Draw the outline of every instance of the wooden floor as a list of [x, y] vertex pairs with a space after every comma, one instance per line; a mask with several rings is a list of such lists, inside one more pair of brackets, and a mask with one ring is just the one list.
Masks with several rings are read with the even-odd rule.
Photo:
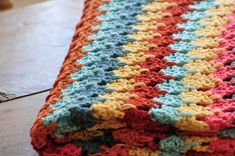
[[0, 34], [0, 101], [4, 101], [18, 97], [50, 89], [59, 71], [61, 65], [68, 50], [71, 39], [74, 33], [74, 29], [80, 18], [83, 6], [83, 0], [53, 0], [28, 7], [5, 12], [0, 14], [0, 21], [1, 25]]
[[13, 9], [18, 8], [24, 7], [35, 4], [42, 2], [49, 1], [47, 0], [11, 0], [11, 1], [13, 4]]
[[30, 142], [29, 131], [38, 112], [44, 101], [47, 94], [47, 90], [51, 88], [54, 81], [59, 71], [61, 65], [69, 47], [74, 31], [76, 24], [78, 23], [81, 16], [83, 5], [83, 0], [52, 0], [27, 7], [4, 12], [0, 14], [0, 21], [1, 25], [0, 34], [0, 143], [0, 156], [37, 156], [37, 155], [32, 148]]
[[47, 92], [46, 92], [39, 94], [7, 102], [1, 103], [0, 104], [0, 126], [1, 124], [0, 133], [0, 138], [1, 142], [0, 147], [0, 155], [3, 156], [37, 156], [36, 152], [33, 150], [30, 144], [30, 140], [29, 131], [42, 104], [47, 94]]

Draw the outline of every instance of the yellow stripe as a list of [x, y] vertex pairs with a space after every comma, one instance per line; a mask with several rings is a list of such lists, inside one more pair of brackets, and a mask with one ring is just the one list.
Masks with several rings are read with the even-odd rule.
[[156, 45], [152, 44], [151, 44], [147, 41], [136, 41], [134, 42], [130, 42], [126, 45], [123, 46], [123, 49], [126, 50], [133, 52], [145, 52], [149, 50], [149, 48], [156, 47]]
[[192, 131], [208, 131], [209, 129], [209, 125], [206, 123], [202, 121], [197, 120], [195, 116], [182, 116], [184, 117], [179, 117], [180, 122], [179, 122], [174, 126], [177, 128], [181, 130]]
[[216, 137], [187, 137], [183, 140], [185, 140], [185, 142], [190, 143], [196, 143], [195, 145], [191, 146], [186, 146], [185, 149], [187, 151], [194, 150], [192, 151], [201, 152], [210, 152], [210, 153], [212, 152], [209, 147], [211, 141], [217, 140], [216, 139]]
[[206, 37], [216, 37], [222, 34], [222, 33], [225, 29], [222, 27], [208, 26], [206, 27], [205, 27], [194, 32], [197, 34], [202, 35]]
[[215, 111], [214, 109], [213, 111], [209, 109], [209, 108], [194, 104], [187, 104], [189, 105], [184, 105], [180, 107], [179, 112], [183, 113], [187, 113], [191, 114], [197, 118], [201, 118], [209, 115], [213, 115]]
[[211, 73], [216, 71], [216, 69], [220, 66], [218, 65], [217, 65], [213, 62], [212, 61], [200, 60], [193, 60], [195, 61], [190, 61], [189, 63], [184, 65], [185, 68], [189, 70], [194, 70], [203, 74], [211, 74]]
[[169, 7], [177, 6], [177, 4], [176, 3], [162, 2], [152, 2], [144, 6], [143, 7], [143, 8], [148, 10], [152, 12], [154, 12], [167, 9]]
[[116, 92], [128, 92], [126, 91], [131, 90], [138, 86], [143, 86], [146, 84], [144, 83], [140, 83], [142, 82], [136, 83], [137, 82], [133, 79], [118, 79], [114, 81], [110, 84], [105, 85], [108, 87], [106, 88], [115, 89]]
[[88, 131], [93, 131], [101, 129], [117, 129], [123, 127], [127, 126], [126, 125], [125, 123], [119, 121], [113, 120], [107, 120], [109, 121], [104, 121], [101, 123], [99, 123], [94, 126], [90, 128], [87, 128]]
[[128, 36], [128, 37], [138, 40], [144, 40], [151, 39], [157, 36], [161, 36], [162, 35], [158, 33], [154, 33], [154, 32], [150, 30], [151, 31], [143, 31], [135, 32], [129, 35]]
[[132, 29], [136, 29], [141, 31], [145, 31], [154, 30], [160, 27], [167, 26], [163, 23], [157, 23], [157, 21], [155, 20], [151, 21], [140, 22], [132, 26]]
[[222, 6], [212, 9], [205, 11], [208, 13], [214, 14], [216, 16], [226, 16], [234, 12], [235, 8], [234, 7], [234, 3], [233, 5], [227, 6]]
[[206, 92], [195, 90], [190, 90], [192, 91], [184, 92], [181, 94], [179, 95], [181, 96], [183, 100], [188, 101], [193, 101], [191, 102], [199, 105], [206, 106], [212, 104], [214, 99], [219, 98], [219, 97], [214, 95], [210, 92], [208, 92], [210, 91]]
[[111, 93], [107, 93], [98, 97], [103, 98], [105, 98], [109, 100], [123, 100], [132, 98], [137, 97], [139, 97], [137, 95], [126, 92], [126, 93], [113, 92]]
[[119, 122], [114, 120], [110, 120], [108, 121], [104, 121], [101, 123], [99, 123], [92, 127], [87, 129], [88, 130], [74, 132], [69, 134], [68, 138], [69, 138], [73, 140], [84, 140], [86, 141], [91, 139], [92, 138], [104, 135], [105, 134], [101, 131], [98, 130], [101, 129], [116, 129], [121, 128], [126, 126], [126, 124], [124, 123]]
[[226, 25], [224, 24], [228, 23], [229, 20], [228, 17], [224, 16], [226, 17], [213, 16], [212, 17], [208, 17], [200, 20], [201, 23], [213, 26], [217, 26]]
[[187, 53], [187, 55], [192, 56], [190, 57], [195, 57], [209, 61], [210, 60], [216, 59], [220, 53], [224, 52], [224, 49], [220, 48], [212, 48], [214, 49], [209, 48], [205, 49], [206, 48], [194, 48], [193, 50]]
[[172, 14], [170, 13], [166, 13], [159, 11], [157, 12], [148, 12], [144, 14], [140, 15], [137, 15], [137, 18], [141, 20], [148, 21], [152, 20], [156, 20], [166, 17], [172, 17]]
[[69, 134], [68, 138], [69, 138], [73, 140], [82, 140], [87, 141], [95, 137], [101, 136], [105, 134], [101, 131], [91, 131], [83, 130], [85, 131], [74, 132], [76, 133]]
[[98, 119], [107, 120], [111, 120], [122, 119], [124, 117], [125, 113], [123, 111], [127, 109], [136, 108], [135, 106], [131, 104], [127, 104], [122, 101], [115, 101], [107, 100], [109, 101], [100, 102], [93, 104], [91, 107], [93, 111], [93, 116]]
[[219, 112], [214, 110], [212, 112], [209, 108], [201, 106], [194, 104], [190, 104], [188, 105], [184, 105], [180, 107], [179, 112], [184, 113], [188, 113], [192, 115], [193, 116], [187, 115], [189, 116], [183, 116], [179, 117], [179, 121], [180, 120], [175, 126], [181, 130], [196, 131], [207, 131], [209, 130], [209, 126], [206, 122], [198, 120], [198, 118], [202, 118], [206, 116], [212, 115], [216, 112]]
[[217, 2], [222, 4], [226, 6], [234, 6], [235, 2], [235, 0], [217, 0]]
[[153, 151], [146, 148], [133, 147], [129, 152], [129, 156], [159, 156], [159, 152], [157, 151]]
[[119, 61], [127, 63], [129, 65], [135, 65], [141, 63], [139, 62], [144, 62], [145, 60], [149, 58], [154, 57], [154, 55], [148, 54], [142, 53], [144, 52], [140, 52], [138, 53], [129, 53], [124, 56], [116, 58], [119, 60]]
[[209, 89], [215, 87], [216, 83], [220, 81], [222, 81], [210, 75], [200, 74], [202, 73], [195, 73], [197, 74], [188, 75], [181, 80], [184, 82], [185, 86], [192, 86], [196, 88], [196, 89], [200, 89], [204, 90]]
[[141, 73], [149, 71], [148, 69], [141, 68], [139, 65], [131, 66], [126, 65], [126, 66], [119, 67], [118, 69], [113, 71], [115, 74], [116, 75], [122, 78], [123, 78], [127, 79], [132, 78], [141, 74]]
[[221, 39], [217, 38], [198, 38], [196, 39], [191, 42], [193, 45], [198, 46], [205, 48], [214, 48], [219, 46], [220, 44]]

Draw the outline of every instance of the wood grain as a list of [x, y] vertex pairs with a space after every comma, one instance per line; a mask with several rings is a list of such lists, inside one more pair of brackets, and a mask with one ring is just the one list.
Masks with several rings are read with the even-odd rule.
[[12, 2], [9, 0], [0, 0], [0, 11], [6, 10], [12, 8], [13, 6]]
[[13, 9], [23, 7], [30, 5], [32, 5], [38, 3], [48, 1], [46, 0], [11, 0], [11, 1], [13, 4]]
[[0, 14], [0, 22], [1, 26], [0, 33], [0, 101], [3, 101], [17, 97], [30, 94], [51, 88], [66, 54], [74, 32], [76, 24], [79, 22], [83, 7], [83, 0], [54, 0], [23, 8], [5, 12]]
[[0, 106], [0, 126], [1, 124], [0, 133], [0, 155], [3, 156], [37, 156], [36, 152], [33, 149], [30, 143], [30, 140], [29, 131], [33, 123], [40, 108], [41, 108], [45, 98], [48, 93], [49, 92], [47, 92], [39, 94], [7, 102], [1, 103]]

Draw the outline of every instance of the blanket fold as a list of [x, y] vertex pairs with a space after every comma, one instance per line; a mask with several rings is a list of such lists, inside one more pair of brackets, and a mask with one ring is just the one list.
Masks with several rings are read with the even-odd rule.
[[30, 133], [33, 147], [43, 156], [190, 156], [235, 156], [235, 32], [235, 0], [85, 0], [83, 15], [77, 27], [68, 52], [56, 81], [36, 119]]

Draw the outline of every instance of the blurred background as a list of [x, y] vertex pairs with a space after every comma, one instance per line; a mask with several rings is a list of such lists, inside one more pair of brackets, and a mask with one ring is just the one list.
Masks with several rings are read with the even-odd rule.
[[0, 0], [0, 11], [5, 11], [10, 9], [14, 9], [18, 8], [23, 7], [34, 4], [46, 1], [49, 1], [47, 0]]
[[69, 48], [75, 29], [76, 25], [79, 21], [82, 14], [84, 0], [0, 0], [0, 128], [0, 156], [37, 156], [30, 143], [31, 139], [30, 138], [29, 131], [43, 103], [59, 72], [61, 66]]

